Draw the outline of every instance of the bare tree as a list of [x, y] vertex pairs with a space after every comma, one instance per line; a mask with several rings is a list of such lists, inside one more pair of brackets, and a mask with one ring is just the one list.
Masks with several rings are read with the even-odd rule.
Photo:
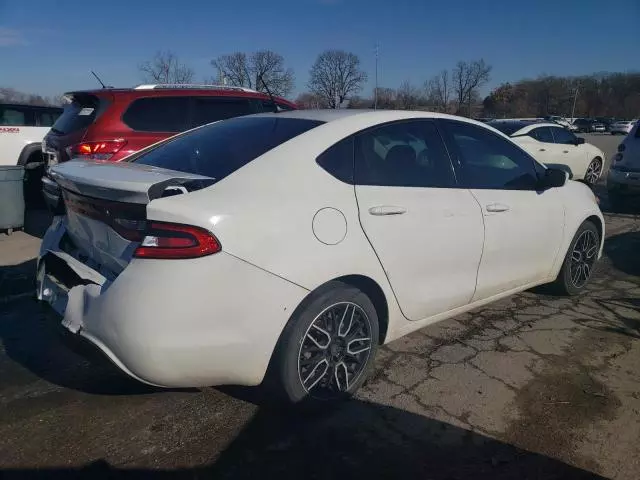
[[420, 103], [421, 97], [421, 93], [419, 89], [406, 80], [400, 86], [397, 91], [397, 102], [399, 108], [408, 110], [416, 108]]
[[357, 55], [341, 50], [327, 50], [318, 56], [310, 71], [310, 79], [307, 85], [311, 91], [325, 100], [330, 108], [338, 108], [350, 96], [359, 92], [367, 78], [366, 73], [360, 69], [360, 61]]
[[453, 84], [453, 89], [457, 97], [457, 113], [462, 113], [463, 105], [467, 105], [467, 114], [471, 117], [471, 107], [474, 96], [477, 97], [477, 90], [489, 80], [492, 67], [485, 63], [483, 59], [471, 62], [460, 61], [452, 71]]
[[296, 99], [295, 102], [300, 109], [315, 109], [326, 108], [326, 104], [325, 104], [323, 99], [312, 93], [305, 92], [300, 94]]
[[153, 60], [142, 63], [138, 67], [143, 76], [144, 81], [161, 84], [182, 84], [189, 83], [193, 80], [194, 74], [193, 69], [184, 64], [180, 63], [177, 55], [168, 50], [164, 52], [158, 51], [154, 56]]
[[[218, 83], [226, 83], [236, 86], [250, 88], [260, 91], [265, 91], [264, 83], [274, 95], [287, 96], [294, 90], [294, 74], [292, 69], [285, 69], [283, 56], [269, 50], [260, 50], [248, 56], [242, 52], [238, 52], [221, 56], [211, 61], [211, 65], [217, 70], [218, 78]], [[262, 76], [264, 85], [260, 80]]]
[[438, 111], [447, 112], [451, 98], [452, 90], [451, 77], [448, 70], [442, 70], [440, 73], [429, 80], [425, 83], [425, 87], [429, 101]]

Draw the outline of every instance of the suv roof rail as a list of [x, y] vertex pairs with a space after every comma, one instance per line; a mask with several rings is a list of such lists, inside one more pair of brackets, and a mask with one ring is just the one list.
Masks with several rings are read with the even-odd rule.
[[254, 93], [260, 93], [255, 90], [248, 88], [224, 85], [198, 84], [140, 84], [133, 88], [136, 90], [149, 90], [172, 89], [201, 89], [224, 90], [240, 91]]

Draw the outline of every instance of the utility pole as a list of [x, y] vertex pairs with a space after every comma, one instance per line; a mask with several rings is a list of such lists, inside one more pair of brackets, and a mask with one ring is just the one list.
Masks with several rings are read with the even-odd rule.
[[375, 49], [375, 78], [374, 99], [374, 110], [377, 110], [378, 98], [378, 68], [379, 48], [379, 44], [380, 43], [376, 42]]
[[578, 92], [579, 88], [579, 84], [576, 85], [576, 91], [575, 89], [573, 104], [571, 116], [571, 121], [573, 122], [575, 119], [575, 109]]

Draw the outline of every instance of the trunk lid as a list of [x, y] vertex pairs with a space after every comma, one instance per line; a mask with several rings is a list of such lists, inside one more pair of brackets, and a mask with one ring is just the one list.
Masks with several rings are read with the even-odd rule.
[[51, 168], [50, 176], [61, 188], [66, 213], [65, 222], [66, 230], [60, 242], [60, 248], [66, 253], [110, 279], [115, 278], [128, 264], [146, 229], [146, 206], [152, 199], [187, 193], [207, 187], [215, 182], [214, 178], [132, 163], [119, 163], [79, 160], [73, 160]]

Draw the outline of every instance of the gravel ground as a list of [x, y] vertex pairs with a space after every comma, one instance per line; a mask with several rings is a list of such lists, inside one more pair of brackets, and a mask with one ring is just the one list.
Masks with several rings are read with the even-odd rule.
[[[373, 376], [355, 400], [322, 415], [304, 416], [265, 408], [260, 389], [216, 388], [172, 391], [151, 389], [131, 381], [105, 362], [91, 362], [64, 347], [53, 325], [29, 296], [42, 218], [32, 221], [25, 232], [0, 239], [0, 477], [89, 475], [95, 478], [173, 476], [192, 478], [340, 478], [344, 477], [458, 479], [639, 478], [640, 462], [640, 216], [608, 212], [605, 254], [585, 295], [570, 299], [551, 296], [543, 291], [527, 292], [419, 331], [381, 349]], [[588, 141], [602, 145], [610, 159], [620, 138], [591, 134]]]

